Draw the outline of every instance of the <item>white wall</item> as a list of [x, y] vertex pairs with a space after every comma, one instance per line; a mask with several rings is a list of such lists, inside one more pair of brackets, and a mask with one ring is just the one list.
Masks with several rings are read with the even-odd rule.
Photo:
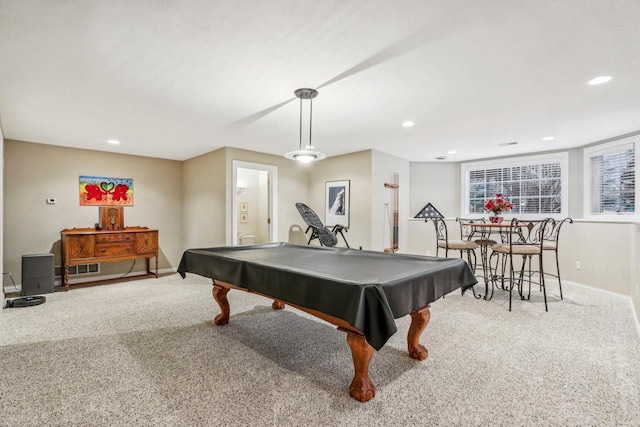
[[[255, 243], [268, 243], [268, 189], [267, 184], [269, 172], [260, 170], [242, 168], [238, 168], [237, 173], [237, 185], [239, 189], [237, 196], [238, 204], [247, 203], [248, 212], [242, 212], [238, 208], [237, 228], [239, 235], [251, 235], [255, 236]], [[247, 213], [247, 222], [242, 223], [241, 218], [243, 213]]]
[[[238, 168], [237, 173], [237, 186], [243, 189], [237, 193], [238, 204], [245, 203], [249, 209], [245, 212], [242, 212], [237, 208], [237, 230], [240, 235], [258, 235], [259, 219], [259, 198], [260, 194], [259, 179], [259, 171], [250, 169]], [[242, 213], [247, 215], [247, 222], [241, 222]]]

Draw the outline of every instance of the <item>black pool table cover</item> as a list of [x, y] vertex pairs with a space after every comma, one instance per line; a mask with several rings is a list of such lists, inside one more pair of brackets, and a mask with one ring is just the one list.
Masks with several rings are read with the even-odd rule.
[[394, 319], [402, 317], [432, 302], [458, 288], [463, 292], [478, 282], [467, 263], [461, 259], [432, 257], [358, 250], [346, 248], [295, 245], [284, 243], [272, 243], [259, 245], [189, 249], [185, 251], [177, 271], [184, 278], [188, 272], [225, 282], [269, 296], [284, 302], [315, 310], [344, 320], [362, 333], [373, 348], [379, 350], [397, 330]]

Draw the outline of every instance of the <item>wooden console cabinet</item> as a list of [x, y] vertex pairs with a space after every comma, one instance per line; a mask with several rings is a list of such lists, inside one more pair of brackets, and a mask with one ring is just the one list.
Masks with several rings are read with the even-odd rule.
[[[147, 276], [153, 276], [158, 277], [158, 230], [151, 230], [146, 227], [126, 227], [122, 230], [108, 231], [91, 228], [78, 228], [61, 230], [62, 260], [64, 269], [63, 278], [63, 284], [67, 291], [69, 288], [69, 266], [92, 263], [117, 262], [135, 259], [145, 258], [147, 263]], [[151, 258], [155, 258], [155, 272], [151, 272], [150, 263]]]

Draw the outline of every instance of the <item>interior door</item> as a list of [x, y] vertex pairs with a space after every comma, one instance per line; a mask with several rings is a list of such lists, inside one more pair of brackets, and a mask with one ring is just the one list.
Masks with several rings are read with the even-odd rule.
[[277, 167], [275, 166], [233, 160], [233, 175], [231, 192], [231, 208], [228, 212], [231, 218], [229, 222], [231, 226], [228, 230], [227, 240], [228, 244], [233, 245], [256, 243], [265, 243], [277, 241]]

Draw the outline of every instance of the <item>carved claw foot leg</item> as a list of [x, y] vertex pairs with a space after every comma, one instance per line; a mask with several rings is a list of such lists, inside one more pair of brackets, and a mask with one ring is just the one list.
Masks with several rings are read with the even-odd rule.
[[369, 376], [368, 372], [370, 361], [374, 353], [374, 349], [369, 345], [364, 336], [347, 331], [347, 341], [351, 350], [355, 373], [349, 389], [350, 396], [361, 402], [366, 402], [374, 397], [376, 389]]
[[281, 310], [285, 308], [285, 304], [281, 301], [277, 300], [274, 300], [272, 304], [272, 308], [275, 310]]
[[212, 291], [213, 297], [220, 307], [221, 313], [215, 317], [214, 321], [215, 325], [219, 326], [227, 324], [229, 320], [230, 310], [229, 304], [226, 296], [230, 289], [219, 286], [214, 283]]
[[419, 360], [425, 360], [428, 356], [428, 350], [420, 344], [419, 340], [422, 333], [426, 327], [430, 319], [429, 305], [410, 313], [412, 321], [408, 334], [408, 349], [410, 357]]

